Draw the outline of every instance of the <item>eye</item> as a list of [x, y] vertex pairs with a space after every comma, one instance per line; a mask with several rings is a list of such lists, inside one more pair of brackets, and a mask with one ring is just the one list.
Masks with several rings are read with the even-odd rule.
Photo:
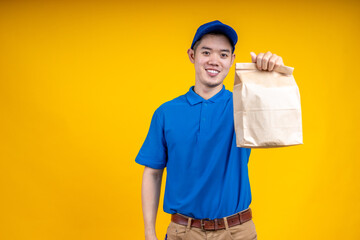
[[205, 55], [209, 55], [211, 53], [208, 51], [203, 51], [202, 54]]
[[222, 52], [221, 57], [225, 58], [228, 57], [228, 54], [223, 53]]

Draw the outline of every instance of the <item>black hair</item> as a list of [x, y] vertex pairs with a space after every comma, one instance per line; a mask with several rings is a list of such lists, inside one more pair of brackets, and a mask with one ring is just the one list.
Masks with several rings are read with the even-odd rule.
[[201, 42], [202, 38], [206, 35], [220, 35], [225, 36], [228, 40], [231, 46], [231, 51], [233, 54], [233, 46], [232, 42], [228, 36], [221, 32], [215, 31], [214, 32], [210, 32], [206, 34], [203, 35], [199, 40], [195, 42], [192, 49], [194, 50], [194, 55], [195, 53], [195, 52], [198, 46]]

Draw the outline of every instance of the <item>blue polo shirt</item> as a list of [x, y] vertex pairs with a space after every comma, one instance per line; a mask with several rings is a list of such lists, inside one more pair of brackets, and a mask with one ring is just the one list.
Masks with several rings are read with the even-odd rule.
[[204, 218], [212, 219], [225, 217], [247, 209], [251, 202], [251, 193], [248, 174], [248, 163], [251, 149], [240, 148], [236, 146], [236, 139], [234, 127], [233, 102], [232, 93], [223, 86], [221, 91], [206, 101], [193, 90], [193, 85], [187, 93], [163, 104], [157, 108], [153, 114], [148, 134], [135, 160], [139, 164], [157, 169], [167, 168], [167, 174], [163, 210], [169, 214], [178, 213], [199, 219]]

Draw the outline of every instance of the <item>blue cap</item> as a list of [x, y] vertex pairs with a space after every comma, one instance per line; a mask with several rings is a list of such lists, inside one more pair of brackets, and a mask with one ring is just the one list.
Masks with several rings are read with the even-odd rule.
[[233, 52], [234, 52], [236, 43], [237, 43], [238, 37], [236, 31], [231, 27], [217, 20], [214, 21], [210, 22], [209, 22], [202, 25], [198, 28], [194, 37], [191, 47], [192, 50], [193, 48], [195, 43], [199, 40], [206, 34], [213, 32], [217, 32], [222, 33], [228, 37], [229, 38], [233, 48]]

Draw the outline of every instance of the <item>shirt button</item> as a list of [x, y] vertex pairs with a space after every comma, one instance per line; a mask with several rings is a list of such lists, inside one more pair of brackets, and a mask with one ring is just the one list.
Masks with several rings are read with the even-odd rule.
[[207, 106], [207, 103], [204, 103], [205, 106]]
[[207, 118], [203, 118], [203, 121], [207, 120], [205, 119]]

